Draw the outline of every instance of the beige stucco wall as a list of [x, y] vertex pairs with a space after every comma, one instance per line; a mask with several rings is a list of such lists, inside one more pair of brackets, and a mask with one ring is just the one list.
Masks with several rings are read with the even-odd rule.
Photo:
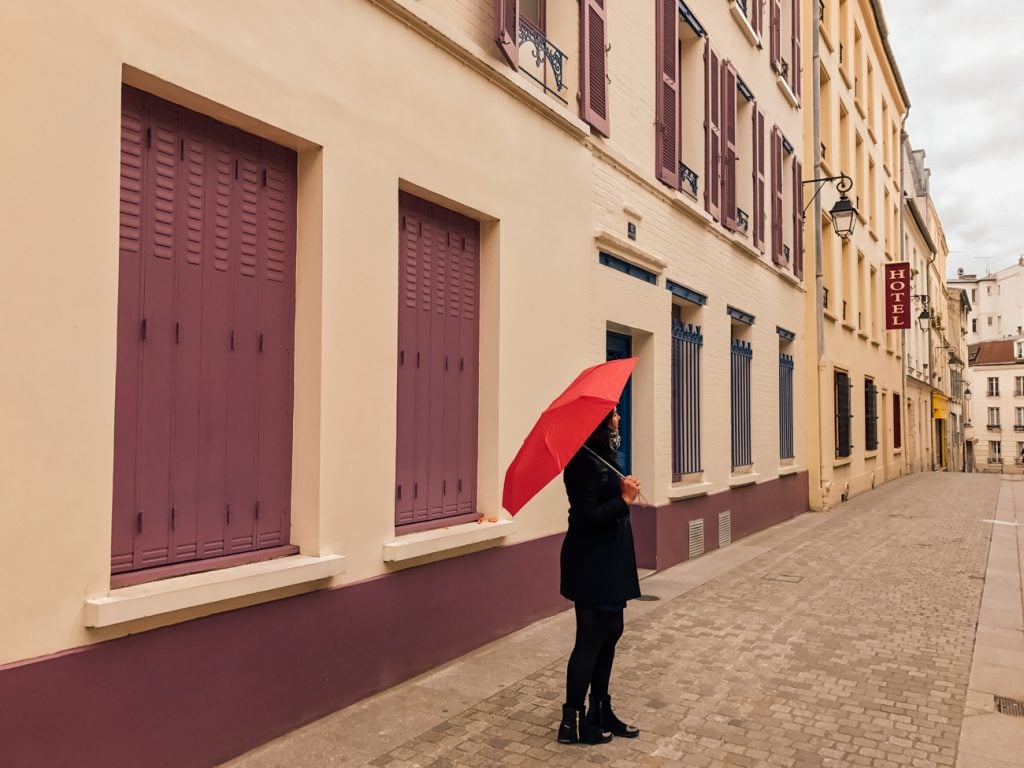
[[[272, 2], [102, 2], [5, 3], [0, 10], [0, 27], [12, 32], [0, 52], [0, 98], [9, 117], [2, 125], [0, 202], [6, 239], [0, 317], [8, 375], [0, 378], [0, 423], [4, 424], [0, 534], [7, 545], [0, 565], [1, 663], [82, 645], [225, 608], [301, 591], [305, 586], [93, 631], [83, 628], [83, 601], [108, 592], [117, 279], [120, 88], [124, 79], [300, 150], [300, 174], [293, 539], [306, 554], [344, 554], [348, 570], [332, 583], [350, 583], [386, 573], [381, 546], [394, 536], [395, 370], [398, 189], [406, 187], [452, 205], [483, 221], [479, 505], [485, 515], [499, 515], [502, 473], [538, 413], [579, 369], [602, 358], [589, 346], [590, 306], [580, 287], [590, 281], [593, 246], [589, 184], [592, 158], [581, 142], [587, 128], [498, 59], [478, 38], [428, 4], [325, 0], [296, 9]], [[517, 518], [513, 543], [563, 530], [566, 501], [557, 482]], [[392, 14], [413, 7], [426, 23], [402, 24]]]
[[[811, 505], [825, 508], [905, 473], [905, 448], [894, 448], [893, 394], [903, 394], [901, 332], [884, 330], [884, 263], [899, 260], [898, 205], [900, 199], [899, 148], [893, 135], [906, 108], [886, 56], [868, 0], [846, 0], [840, 3], [827, 3], [823, 21], [815, 25], [820, 36], [820, 65], [814, 63], [811, 39], [803, 47], [805, 92], [811, 93], [815, 65], [822, 72], [821, 142], [825, 147], [820, 176], [847, 174], [855, 184], [849, 195], [860, 213], [853, 236], [845, 243], [836, 236], [826, 214], [822, 221], [823, 285], [829, 290], [829, 303], [823, 314], [824, 354], [811, 381], [818, 394], [815, 429], [819, 456], [811, 470]], [[835, 454], [834, 372], [838, 369], [848, 373], [854, 386], [851, 392], [851, 457], [838, 459]], [[878, 451], [865, 451], [864, 376], [872, 377], [878, 389]], [[816, 234], [813, 208], [807, 213], [807, 249], [813, 254]], [[827, 213], [839, 195], [829, 183], [821, 193], [822, 210]], [[805, 140], [805, 166], [814, 171], [814, 143]], [[807, 314], [810, 329], [817, 315], [814, 294], [808, 294]], [[805, 133], [811, 136], [811, 117], [806, 115]]]

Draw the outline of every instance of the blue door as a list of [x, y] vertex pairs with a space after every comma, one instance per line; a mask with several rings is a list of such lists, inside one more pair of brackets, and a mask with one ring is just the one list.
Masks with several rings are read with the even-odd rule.
[[[632, 382], [631, 377], [626, 384], [619, 401], [618, 410], [620, 421], [621, 446], [617, 454], [617, 461], [623, 473], [627, 475], [631, 474], [631, 459], [632, 455], [631, 444], [632, 429], [631, 410], [631, 394]], [[606, 344], [608, 361], [632, 357], [632, 340], [630, 336], [608, 331]]]

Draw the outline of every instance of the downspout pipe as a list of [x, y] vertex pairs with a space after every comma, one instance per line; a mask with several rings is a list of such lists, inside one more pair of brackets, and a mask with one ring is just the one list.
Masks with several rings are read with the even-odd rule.
[[[900, 136], [899, 163], [900, 163], [899, 180], [900, 213], [899, 222], [899, 249], [901, 262], [906, 262], [905, 231], [906, 200], [905, 195], [905, 169], [904, 154], [908, 139], [906, 128], [910, 108], [909, 103], [902, 117]], [[901, 382], [901, 411], [906, 408], [906, 381], [909, 373], [906, 350], [907, 344], [907, 337], [906, 330], [901, 330], [902, 359], [901, 364], [902, 373]], [[909, 447], [901, 440], [906, 471], [910, 474], [910, 463], [911, 459]], [[900, 423], [904, 433], [907, 432], [905, 421], [901, 412]]]
[[[823, 381], [825, 362], [823, 261], [822, 250], [822, 203], [820, 195], [816, 195], [814, 199], [815, 285], [815, 316], [817, 355], [817, 389], [818, 429], [819, 491], [821, 495], [821, 508], [825, 509], [827, 497], [825, 476], [824, 447], [823, 433], [825, 425], [823, 417]], [[820, 178], [822, 174], [820, 88], [820, 27], [812, 13], [812, 103], [814, 178]]]

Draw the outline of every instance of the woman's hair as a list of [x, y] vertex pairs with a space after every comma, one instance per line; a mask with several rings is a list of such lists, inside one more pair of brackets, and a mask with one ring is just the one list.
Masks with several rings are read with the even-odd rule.
[[611, 423], [615, 410], [614, 407], [598, 425], [587, 439], [584, 444], [588, 448], [596, 453], [602, 458], [612, 463], [617, 465], [615, 452], [611, 447], [610, 441], [611, 433]]

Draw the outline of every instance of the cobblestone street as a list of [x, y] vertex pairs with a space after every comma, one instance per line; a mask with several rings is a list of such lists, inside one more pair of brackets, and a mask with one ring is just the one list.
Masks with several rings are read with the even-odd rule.
[[[659, 600], [631, 603], [611, 685], [616, 711], [642, 729], [641, 737], [594, 747], [558, 745], [554, 740], [572, 631], [572, 615], [568, 612], [532, 626], [428, 674], [283, 737], [227, 764], [234, 768], [373, 765], [382, 768], [563, 765], [650, 766], [954, 766], [957, 756], [998, 494], [1016, 485], [997, 476], [926, 473], [895, 481], [823, 514], [809, 514], [642, 581], [643, 592]], [[993, 761], [970, 765], [1011, 765]]]

